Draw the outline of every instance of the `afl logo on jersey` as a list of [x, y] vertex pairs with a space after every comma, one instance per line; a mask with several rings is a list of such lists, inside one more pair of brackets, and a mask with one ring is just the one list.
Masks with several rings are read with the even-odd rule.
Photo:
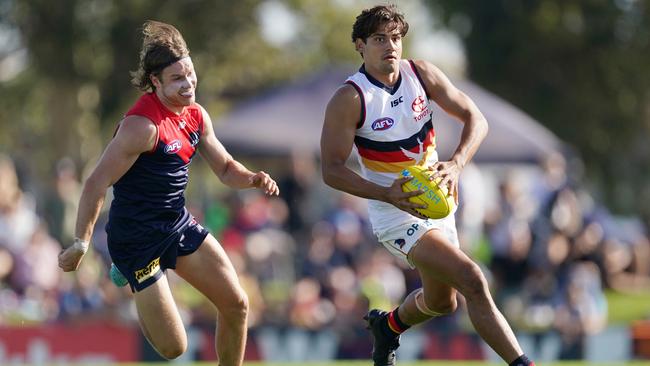
[[172, 141], [165, 146], [164, 152], [167, 154], [174, 154], [181, 150], [182, 146], [182, 142], [177, 139]]
[[388, 117], [384, 117], [376, 120], [372, 123], [371, 128], [375, 131], [381, 131], [386, 130], [390, 128], [394, 125], [394, 121], [393, 119]]
[[427, 107], [427, 106], [423, 97], [422, 96], [418, 96], [412, 103], [412, 108], [414, 112], [419, 113], [424, 111]]

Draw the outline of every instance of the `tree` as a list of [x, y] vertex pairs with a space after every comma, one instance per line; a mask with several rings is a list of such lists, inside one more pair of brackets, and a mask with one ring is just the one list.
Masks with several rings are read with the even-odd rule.
[[650, 192], [646, 175], [650, 167], [648, 139], [650, 130], [650, 75], [644, 71], [650, 60], [650, 10], [644, 1], [570, 1], [548, 0], [531, 1], [429, 0], [432, 11], [441, 15], [447, 25], [463, 37], [467, 50], [470, 77], [530, 113], [580, 152], [586, 165], [586, 182], [591, 182], [594, 190], [603, 196], [612, 208], [621, 213], [643, 213], [646, 219], [650, 218]]
[[0, 5], [0, 39], [10, 37], [13, 41], [0, 46], [0, 64], [19, 52], [26, 52], [26, 65], [18, 74], [0, 84], [0, 149], [19, 158], [37, 178], [44, 178], [59, 157], [69, 156], [83, 166], [90, 165], [99, 155], [123, 114], [140, 92], [130, 86], [129, 71], [136, 69], [141, 41], [139, 30], [146, 19], [155, 19], [173, 24], [184, 34], [200, 77], [198, 99], [216, 118], [232, 103], [294, 77], [298, 77], [332, 60], [356, 56], [350, 44], [340, 42], [338, 35], [350, 26], [340, 27], [340, 23], [354, 17], [340, 15], [347, 10], [334, 8], [331, 4], [312, 0], [293, 1], [283, 5], [300, 19], [302, 26], [290, 42], [283, 45], [273, 45], [265, 41], [259, 29], [259, 20], [262, 2], [257, 0], [176, 2], [109, 0], [64, 0], [56, 2], [40, 0], [5, 0]]

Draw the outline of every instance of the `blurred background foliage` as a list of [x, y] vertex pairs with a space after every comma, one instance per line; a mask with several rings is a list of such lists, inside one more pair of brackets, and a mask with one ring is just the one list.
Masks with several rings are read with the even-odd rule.
[[[352, 21], [361, 8], [372, 6], [373, 2], [344, 0], [230, 1], [61, 0], [56, 2], [40, 0], [0, 0], [0, 150], [12, 154], [20, 168], [37, 177], [47, 177], [58, 157], [69, 156], [86, 168], [97, 158], [121, 116], [139, 93], [129, 86], [129, 70], [136, 70], [141, 39], [139, 29], [144, 21], [152, 18], [176, 25], [186, 38], [199, 74], [199, 100], [216, 118], [236, 102], [332, 63], [360, 62], [348, 38]], [[539, 0], [535, 1], [423, 0], [422, 4], [433, 20], [431, 27], [453, 31], [463, 40], [467, 59], [467, 76], [525, 110], [575, 148], [585, 163], [585, 183], [616, 212], [626, 214], [639, 213], [650, 219], [650, 188], [646, 177], [650, 169], [649, 133], [650, 127], [650, 74], [644, 71], [650, 62], [650, 35], [648, 2], [636, 0], [582, 1]], [[284, 34], [278, 24], [291, 25], [294, 35]]]
[[523, 109], [577, 149], [586, 166], [584, 182], [614, 210], [620, 213], [641, 213], [647, 220], [650, 216], [650, 186], [647, 181], [650, 168], [650, 74], [644, 71], [650, 63], [650, 5], [647, 1], [627, 0], [570, 1], [552, 0], [527, 1], [507, 0], [490, 1], [472, 0], [429, 0], [428, 4], [432, 12], [439, 15], [448, 27], [456, 31], [464, 40], [468, 61], [468, 76], [479, 84], [496, 93]]
[[[199, 97], [202, 104], [212, 113], [213, 119], [233, 103], [326, 64], [357, 57], [349, 43], [348, 24], [354, 15], [327, 2], [308, 0], [283, 3], [249, 0], [215, 3], [211, 1], [142, 1], [66, 0], [59, 2], [32, 0], [0, 0], [0, 7], [0, 76], [0, 146], [18, 160], [21, 167], [34, 170], [31, 174], [42, 176], [48, 173], [57, 157], [70, 156], [82, 165], [97, 158], [120, 118], [140, 92], [130, 86], [129, 72], [137, 68], [141, 39], [140, 28], [146, 19], [155, 19], [174, 24], [183, 34], [190, 48], [199, 76]], [[290, 40], [264, 39], [259, 25], [263, 23], [261, 12], [295, 13], [296, 25], [304, 30]]]

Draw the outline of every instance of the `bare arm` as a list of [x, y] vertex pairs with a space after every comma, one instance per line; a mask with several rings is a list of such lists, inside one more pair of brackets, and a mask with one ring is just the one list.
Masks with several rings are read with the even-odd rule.
[[408, 197], [414, 196], [423, 192], [418, 191], [407, 193], [402, 192], [401, 185], [411, 178], [399, 178], [389, 187], [384, 187], [371, 182], [363, 178], [348, 168], [345, 163], [352, 149], [357, 123], [360, 117], [361, 105], [360, 97], [355, 89], [349, 85], [345, 85], [337, 90], [327, 106], [321, 138], [321, 154], [323, 179], [326, 184], [336, 189], [364, 198], [383, 201], [391, 204], [418, 217], [423, 217], [413, 209], [424, 206], [414, 204], [408, 201]]
[[456, 88], [440, 70], [429, 62], [421, 61], [414, 61], [419, 73], [423, 80], [428, 95], [442, 108], [449, 114], [453, 116], [464, 125], [459, 143], [449, 162], [438, 162], [432, 168], [438, 172], [435, 176], [442, 176], [441, 184], [448, 184], [449, 192], [457, 196], [458, 177], [462, 168], [470, 162], [488, 132], [488, 125], [486, 119], [472, 100], [465, 94]]
[[[75, 231], [75, 235], [80, 241], [88, 243], [92, 235], [93, 229], [105, 198], [106, 190], [124, 175], [134, 163], [140, 154], [153, 148], [157, 134], [155, 125], [148, 119], [138, 116], [129, 116], [122, 121], [116, 135], [106, 148], [98, 164], [85, 182], [79, 204]], [[59, 266], [65, 271], [72, 271], [77, 269], [86, 250], [80, 250], [76, 240], [74, 245], [69, 247], [59, 255]]]
[[203, 114], [204, 126], [199, 147], [199, 152], [206, 161], [212, 170], [223, 183], [231, 187], [240, 189], [245, 188], [257, 188], [262, 189], [267, 195], [279, 195], [279, 190], [277, 184], [268, 174], [262, 171], [255, 173], [249, 170], [231, 156], [220, 142], [215, 135], [211, 119], [205, 110], [201, 107]]

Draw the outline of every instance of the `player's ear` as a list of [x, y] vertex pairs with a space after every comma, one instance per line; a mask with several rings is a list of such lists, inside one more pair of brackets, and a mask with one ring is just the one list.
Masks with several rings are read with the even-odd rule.
[[161, 84], [161, 82], [158, 77], [153, 74], [150, 74], [149, 77], [153, 86], [157, 89], [160, 88]]
[[355, 47], [356, 51], [362, 54], [364, 53], [365, 46], [366, 44], [363, 39], [359, 38], [358, 37], [355, 41]]

